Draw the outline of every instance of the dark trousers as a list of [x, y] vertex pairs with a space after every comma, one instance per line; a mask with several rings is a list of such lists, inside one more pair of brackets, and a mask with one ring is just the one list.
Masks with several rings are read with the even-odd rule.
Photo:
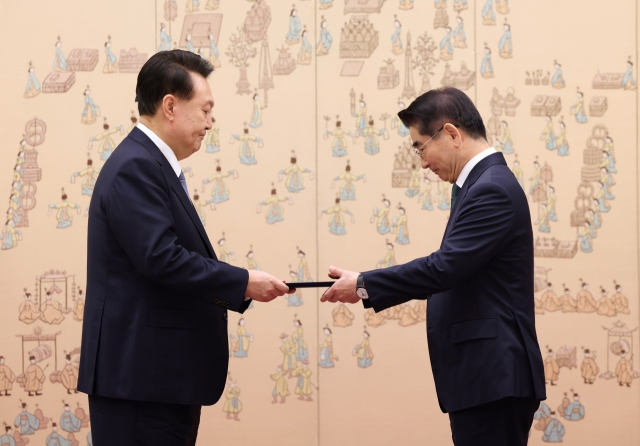
[[195, 446], [200, 417], [201, 406], [135, 401], [110, 398], [89, 395], [89, 406], [93, 446]]
[[459, 446], [526, 446], [530, 429], [532, 425], [534, 413], [539, 408], [539, 400], [532, 398], [523, 398], [509, 397], [485, 404], [454, 412], [449, 413], [450, 422], [454, 445]]

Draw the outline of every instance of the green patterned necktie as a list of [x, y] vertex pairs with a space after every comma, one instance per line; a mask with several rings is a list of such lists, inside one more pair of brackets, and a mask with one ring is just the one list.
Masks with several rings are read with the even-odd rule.
[[453, 188], [452, 186], [451, 201], [451, 209], [453, 209], [456, 200], [458, 195], [461, 188], [456, 184], [454, 182]]

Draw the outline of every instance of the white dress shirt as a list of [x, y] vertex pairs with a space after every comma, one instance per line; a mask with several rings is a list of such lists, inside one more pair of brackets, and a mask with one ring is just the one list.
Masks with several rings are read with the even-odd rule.
[[481, 152], [468, 161], [466, 165], [463, 168], [455, 184], [462, 188], [465, 181], [472, 170], [480, 161], [488, 156], [498, 152], [492, 147], [490, 147]]
[[159, 137], [151, 130], [142, 123], [138, 123], [137, 126], [141, 131], [147, 135], [163, 154], [176, 174], [178, 178], [182, 172], [182, 169], [173, 150]]

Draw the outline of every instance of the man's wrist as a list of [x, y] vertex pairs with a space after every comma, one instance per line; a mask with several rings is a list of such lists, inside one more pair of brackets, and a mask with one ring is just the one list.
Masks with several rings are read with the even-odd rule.
[[364, 277], [362, 273], [360, 273], [357, 279], [356, 284], [356, 293], [359, 298], [364, 299], [368, 299], [369, 297], [364, 284]]

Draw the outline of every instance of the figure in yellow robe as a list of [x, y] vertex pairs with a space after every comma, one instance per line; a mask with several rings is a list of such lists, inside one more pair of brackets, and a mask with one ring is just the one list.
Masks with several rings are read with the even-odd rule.
[[580, 366], [581, 374], [585, 384], [593, 384], [599, 372], [599, 369], [589, 349], [584, 349], [584, 358]]
[[616, 316], [615, 306], [612, 301], [608, 296], [606, 291], [601, 287], [601, 297], [596, 304], [597, 314], [611, 317]]
[[33, 396], [32, 394], [33, 392], [37, 396], [41, 395], [41, 393], [45, 379], [44, 371], [36, 364], [35, 357], [30, 356], [30, 364], [27, 368], [25, 372], [25, 391], [27, 391], [29, 396]]
[[400, 216], [394, 219], [393, 225], [391, 226], [395, 228], [396, 236], [395, 241], [400, 244], [403, 245], [410, 243], [408, 227], [408, 220], [404, 208], [400, 207], [399, 209], [400, 213]]
[[302, 365], [294, 370], [292, 374], [295, 377], [297, 377], [297, 381], [295, 390], [295, 394], [299, 395], [297, 399], [311, 402], [312, 389], [310, 379], [312, 372], [307, 366], [306, 364], [302, 364]]
[[387, 244], [388, 251], [384, 258], [377, 263], [376, 268], [380, 269], [390, 267], [396, 265], [395, 257], [395, 253], [393, 245], [394, 244], [388, 243]]
[[65, 319], [61, 311], [62, 307], [60, 303], [52, 299], [52, 296], [50, 292], [47, 292], [46, 298], [41, 306], [41, 310], [42, 314], [40, 318], [43, 321], [49, 324], [59, 324]]
[[282, 369], [282, 366], [278, 366], [276, 374], [271, 374], [270, 376], [273, 381], [275, 381], [275, 385], [272, 394], [273, 399], [271, 403], [278, 403], [278, 395], [280, 398], [280, 403], [282, 404], [286, 402], [286, 397], [290, 395], [288, 384], [285, 374]]
[[334, 360], [337, 362], [338, 358], [335, 354], [334, 356], [333, 347], [332, 332], [327, 325], [323, 330], [325, 337], [324, 341], [320, 345], [320, 356], [318, 364], [320, 367], [327, 368], [331, 368], [335, 366]]
[[71, 359], [70, 355], [67, 355], [66, 360], [66, 364], [62, 371], [61, 376], [61, 381], [63, 385], [67, 390], [67, 394], [78, 393], [77, 387], [78, 379], [78, 368], [71, 364]]
[[592, 295], [587, 288], [587, 284], [582, 283], [582, 288], [576, 297], [577, 303], [577, 311], [584, 313], [590, 313], [596, 311], [596, 303]]
[[549, 348], [547, 357], [544, 361], [544, 366], [545, 382], [549, 381], [550, 385], [555, 386], [554, 381], [557, 381], [559, 377], [559, 366], [556, 359], [553, 356], [553, 351]]
[[78, 296], [76, 300], [74, 305], [73, 316], [74, 320], [78, 321], [82, 321], [83, 320], [85, 304], [85, 300], [83, 295], [82, 290], [78, 290]]
[[19, 320], [27, 324], [30, 324], [41, 318], [42, 314], [38, 309], [37, 305], [31, 300], [31, 293], [25, 293], [25, 300], [20, 304], [19, 309]]
[[570, 290], [565, 287], [564, 293], [561, 297], [561, 308], [563, 313], [572, 312], [577, 312], [577, 304], [576, 300], [572, 298], [570, 294]]
[[215, 124], [215, 118], [212, 118], [213, 123], [211, 129], [207, 133], [204, 141], [206, 149], [205, 148], [206, 153], [215, 153], [220, 151], [219, 126]]
[[242, 411], [243, 407], [242, 402], [238, 399], [241, 392], [239, 388], [238, 388], [233, 380], [229, 385], [229, 386], [225, 394], [226, 401], [223, 407], [223, 411], [227, 414], [227, 419], [232, 419], [239, 421], [238, 415]]
[[362, 368], [366, 368], [371, 366], [374, 356], [370, 346], [369, 333], [365, 331], [363, 335], [364, 339], [361, 343], [355, 346], [353, 353], [357, 358], [357, 365]]
[[74, 203], [67, 201], [67, 195], [63, 192], [62, 198], [62, 202], [57, 204], [50, 204], [48, 212], [50, 214], [53, 209], [57, 210], [56, 214], [56, 218], [58, 222], [56, 227], [61, 229], [66, 228], [72, 225], [73, 221], [73, 215], [71, 211], [73, 209], [77, 210], [78, 213], [80, 213], [80, 206]]
[[626, 352], [623, 350], [621, 354], [621, 358], [616, 367], [615, 373], [620, 386], [627, 385], [625, 386], [630, 387], [632, 382], [633, 376], [634, 374], [632, 365], [630, 361], [626, 357]]
[[296, 345], [296, 361], [303, 363], [308, 364], [308, 347], [306, 342], [303, 336], [303, 329], [301, 323], [298, 319], [294, 319], [294, 324], [296, 328], [292, 334], [291, 339]]
[[83, 178], [82, 185], [81, 183], [82, 191], [82, 195], [92, 196], [93, 191], [100, 169], [94, 168], [92, 165], [92, 161], [90, 158], [87, 162], [87, 167], [80, 171], [74, 172], [71, 177], [71, 183], [75, 182], [75, 178], [79, 177]]
[[545, 310], [551, 312], [557, 311], [561, 309], [561, 302], [559, 298], [553, 290], [552, 284], [548, 284], [547, 291], [542, 295], [541, 299], [545, 304]]
[[12, 383], [15, 382], [16, 376], [9, 367], [5, 365], [4, 361], [4, 357], [0, 356], [0, 396], [3, 396], [3, 391], [5, 396], [9, 396], [12, 395], [8, 392], [12, 389]]
[[370, 308], [365, 311], [364, 318], [367, 324], [373, 327], [377, 327], [386, 323], [386, 319], [381, 312], [377, 313], [372, 309], [374, 308]]
[[349, 131], [341, 128], [341, 121], [338, 120], [336, 123], [336, 127], [334, 131], [325, 130], [324, 139], [326, 139], [330, 136], [333, 136], [333, 140], [331, 145], [332, 149], [332, 156], [337, 157], [347, 156], [348, 152], [347, 150], [348, 148], [347, 143], [346, 136], [350, 136], [354, 143], [357, 136]]
[[419, 322], [419, 316], [407, 301], [400, 306], [399, 325], [404, 327], [408, 326], [413, 325]]
[[297, 193], [304, 189], [303, 173], [309, 173], [310, 181], [314, 179], [313, 173], [310, 169], [301, 167], [297, 165], [297, 159], [294, 154], [290, 160], [290, 166], [279, 171], [278, 176], [279, 181], [282, 181], [283, 177], [285, 177], [285, 184], [289, 192]]
[[297, 358], [296, 360], [297, 345], [294, 341], [290, 340], [287, 334], [283, 333], [280, 337], [282, 342], [280, 349], [283, 354], [283, 362], [282, 366], [283, 372], [287, 373], [291, 376], [292, 371], [298, 367]]
[[512, 172], [520, 185], [523, 189], [524, 191], [524, 174], [522, 170], [519, 165], [519, 161], [515, 161], [514, 164], [514, 168], [513, 166]]
[[617, 312], [623, 314], [630, 314], [628, 298], [621, 293], [621, 286], [616, 283], [616, 293], [612, 296], [612, 301]]
[[237, 342], [234, 348], [234, 357], [238, 357], [242, 358], [248, 356], [248, 349], [250, 345], [250, 341], [252, 338], [252, 334], [248, 333], [245, 327], [245, 319], [241, 318], [238, 323], [237, 334]]
[[97, 150], [101, 160], [107, 160], [116, 148], [116, 145], [114, 141], [111, 136], [119, 131], [124, 134], [124, 130], [122, 126], [109, 130], [109, 126], [106, 122], [103, 125], [103, 131], [94, 137], [90, 137], [90, 145], [95, 141], [99, 141], [98, 149]]
[[293, 202], [290, 197], [284, 196], [278, 196], [275, 189], [273, 189], [269, 198], [263, 201], [258, 204], [258, 212], [260, 212], [262, 206], [267, 206], [267, 211], [266, 220], [267, 224], [273, 224], [278, 222], [284, 220], [283, 214], [285, 209], [279, 204], [286, 201], [290, 204], [294, 203]]
[[327, 209], [321, 211], [320, 218], [322, 218], [322, 215], [326, 214], [330, 216], [329, 224], [328, 225], [330, 228], [330, 233], [336, 235], [346, 235], [345, 220], [342, 214], [345, 213], [351, 216], [351, 223], [354, 223], [354, 217], [352, 213], [349, 209], [345, 207], [340, 205], [340, 199], [338, 196], [335, 200], [335, 205]]
[[333, 326], [340, 327], [347, 327], [352, 325], [355, 315], [342, 303], [341, 303], [332, 310]]

